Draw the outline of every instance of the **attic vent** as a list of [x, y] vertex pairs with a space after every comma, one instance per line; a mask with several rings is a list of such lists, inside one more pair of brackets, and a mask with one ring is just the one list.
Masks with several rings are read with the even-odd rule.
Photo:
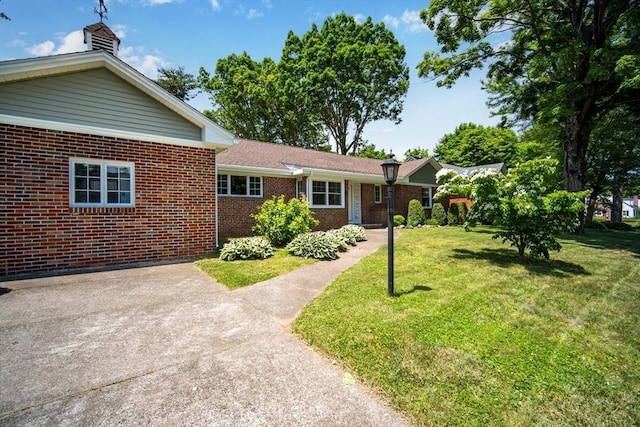
[[110, 53], [114, 53], [114, 44], [112, 40], [93, 34], [91, 38], [91, 50], [98, 50], [102, 49], [107, 51]]

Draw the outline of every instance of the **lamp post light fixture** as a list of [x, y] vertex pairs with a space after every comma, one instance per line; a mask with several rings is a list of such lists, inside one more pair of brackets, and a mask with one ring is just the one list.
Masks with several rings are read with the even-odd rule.
[[394, 227], [393, 218], [394, 184], [397, 179], [400, 163], [396, 160], [394, 155], [390, 152], [387, 158], [381, 165], [383, 170], [384, 179], [388, 186], [388, 205], [387, 209], [388, 217], [388, 287], [387, 292], [389, 297], [394, 297], [394, 262], [393, 257], [394, 253], [393, 240]]

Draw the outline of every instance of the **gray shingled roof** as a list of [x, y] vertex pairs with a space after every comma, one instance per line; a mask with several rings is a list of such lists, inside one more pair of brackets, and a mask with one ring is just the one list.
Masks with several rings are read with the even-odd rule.
[[[341, 155], [335, 153], [323, 152], [285, 145], [241, 139], [226, 152], [217, 157], [218, 166], [238, 166], [252, 168], [263, 168], [284, 171], [292, 170], [287, 165], [299, 168], [308, 168], [378, 176], [382, 176], [381, 160]], [[403, 177], [409, 175], [427, 163], [430, 159], [421, 159], [400, 164], [399, 177]]]
[[462, 167], [444, 163], [439, 164], [445, 169], [452, 170], [460, 175], [466, 176], [471, 172], [476, 170], [487, 169], [493, 169], [499, 172], [504, 172], [503, 168], [505, 167], [505, 163], [498, 163], [481, 165], [468, 167]]

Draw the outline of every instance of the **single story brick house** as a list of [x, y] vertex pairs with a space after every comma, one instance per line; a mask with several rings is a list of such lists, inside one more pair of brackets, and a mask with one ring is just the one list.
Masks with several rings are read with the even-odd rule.
[[47, 271], [186, 258], [210, 252], [218, 246], [216, 231], [216, 152], [231, 146], [235, 137], [116, 57], [119, 40], [103, 23], [85, 27], [85, 39], [91, 51], [0, 62], [0, 276]]
[[[382, 161], [317, 151], [284, 145], [241, 139], [219, 155], [217, 163], [217, 180], [219, 231], [221, 239], [250, 235], [253, 222], [251, 217], [262, 203], [275, 195], [283, 195], [288, 199], [305, 195], [316, 217], [320, 222], [318, 229], [324, 230], [338, 227], [350, 223], [357, 224], [386, 225], [387, 211], [387, 190], [381, 167]], [[429, 215], [436, 188], [436, 174], [442, 167], [432, 157], [403, 163], [400, 167], [394, 194], [394, 213], [406, 216], [410, 199], [421, 200], [424, 208]]]

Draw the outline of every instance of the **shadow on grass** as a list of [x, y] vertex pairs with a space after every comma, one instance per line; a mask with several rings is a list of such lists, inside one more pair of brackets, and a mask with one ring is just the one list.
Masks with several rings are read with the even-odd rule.
[[417, 292], [427, 292], [432, 290], [432, 288], [428, 286], [424, 285], [417, 285], [412, 288], [412, 289], [408, 290], [396, 291], [395, 295], [398, 296], [406, 295], [411, 294]]
[[517, 257], [517, 252], [506, 248], [494, 249], [485, 248], [478, 251], [472, 251], [464, 249], [454, 249], [452, 258], [463, 260], [473, 259], [480, 260], [485, 260], [503, 268], [508, 268], [514, 265], [522, 265], [530, 272], [537, 275], [545, 275], [559, 277], [568, 277], [574, 275], [589, 275], [591, 274], [580, 265], [552, 259], [549, 260], [528, 258], [524, 263], [519, 263]]
[[571, 241], [576, 244], [598, 249], [608, 249], [625, 250], [634, 253], [636, 257], [640, 257], [640, 233], [636, 231], [635, 232], [612, 230], [608, 230], [586, 229], [584, 235], [563, 234], [562, 237], [563, 240]]

